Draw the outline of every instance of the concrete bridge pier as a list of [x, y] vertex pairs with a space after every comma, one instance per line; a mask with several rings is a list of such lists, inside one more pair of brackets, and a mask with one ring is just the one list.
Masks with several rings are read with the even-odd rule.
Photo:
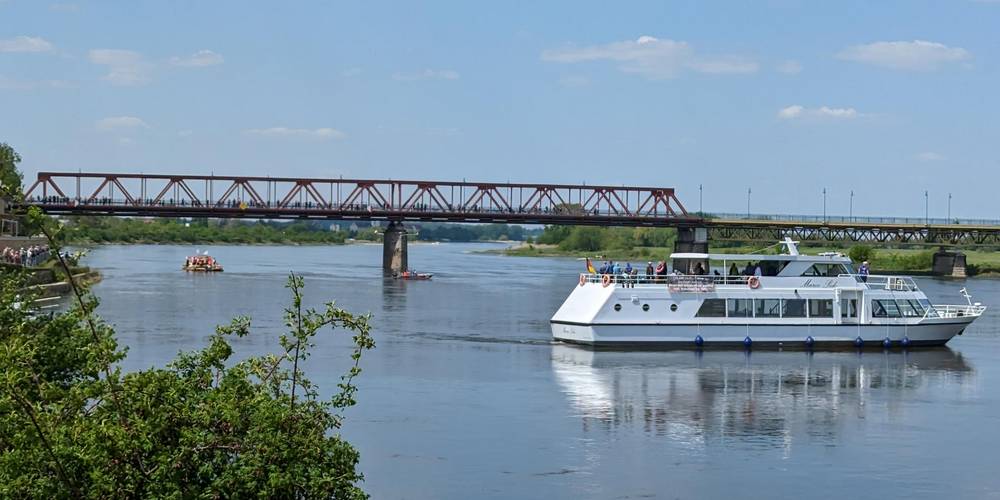
[[962, 278], [966, 277], [966, 255], [957, 251], [949, 251], [941, 247], [933, 256], [932, 272], [936, 275]]
[[[708, 233], [707, 228], [702, 227], [694, 228], [678, 228], [678, 233], [674, 248], [674, 253], [708, 253]], [[674, 259], [672, 264], [674, 270], [678, 271], [685, 274], [692, 274], [699, 262], [707, 274], [709, 271], [709, 263], [707, 259]]]
[[406, 230], [401, 222], [390, 221], [383, 234], [383, 270], [389, 272], [395, 273], [404, 271], [408, 269], [407, 254], [407, 234]]

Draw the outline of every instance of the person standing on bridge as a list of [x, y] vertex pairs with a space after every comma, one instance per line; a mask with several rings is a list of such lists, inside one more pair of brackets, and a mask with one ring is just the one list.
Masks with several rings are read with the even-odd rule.
[[870, 267], [868, 261], [863, 261], [858, 271], [862, 282], [867, 283], [870, 272]]

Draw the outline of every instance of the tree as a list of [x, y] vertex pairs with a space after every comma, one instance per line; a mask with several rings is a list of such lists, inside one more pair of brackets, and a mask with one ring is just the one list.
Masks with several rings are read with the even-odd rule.
[[856, 263], [873, 260], [875, 255], [875, 251], [872, 247], [864, 245], [855, 245], [848, 250], [848, 254], [852, 261]]
[[[234, 362], [230, 337], [250, 335], [251, 319], [238, 317], [229, 325], [218, 328], [203, 349], [181, 354], [168, 366], [124, 374], [116, 365], [126, 355], [116, 342], [114, 329], [93, 315], [98, 299], [74, 286], [76, 305], [63, 315], [35, 317], [26, 310], [33, 297], [25, 295], [23, 275], [0, 275], [0, 456], [0, 498], [206, 497], [367, 498], [358, 485], [364, 478], [356, 469], [360, 454], [337, 433], [343, 423], [343, 411], [354, 404], [357, 390], [352, 380], [362, 372], [359, 363], [363, 352], [374, 347], [368, 316], [356, 316], [329, 303], [320, 311], [303, 307], [304, 280], [293, 273], [286, 284], [293, 298], [284, 315], [288, 333], [280, 337], [278, 352]], [[332, 399], [323, 399], [301, 368], [319, 331], [336, 327], [354, 335], [351, 362]]]
[[22, 189], [22, 183], [23, 179], [22, 175], [17, 168], [17, 164], [21, 161], [20, 155], [10, 146], [6, 143], [0, 143], [0, 196], [5, 196], [14, 199], [19, 199], [23, 196]]

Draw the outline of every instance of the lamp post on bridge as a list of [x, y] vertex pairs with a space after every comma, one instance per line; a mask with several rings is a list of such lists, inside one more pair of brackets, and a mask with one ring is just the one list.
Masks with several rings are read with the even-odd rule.
[[827, 220], [827, 214], [826, 201], [827, 189], [824, 187], [822, 191], [823, 197], [823, 221], [826, 222]]
[[948, 207], [947, 211], [948, 215], [948, 221], [946, 221], [950, 224], [952, 220], [951, 217], [951, 207], [952, 193], [948, 193]]
[[929, 193], [926, 189], [925, 192], [925, 225], [929, 225]]
[[850, 194], [849, 216], [851, 222], [853, 222], [853, 205], [854, 191], [852, 190], [851, 189]]
[[751, 189], [752, 188], [748, 187], [747, 194], [747, 219], [750, 219], [750, 205]]
[[703, 185], [699, 183], [699, 215], [703, 217]]

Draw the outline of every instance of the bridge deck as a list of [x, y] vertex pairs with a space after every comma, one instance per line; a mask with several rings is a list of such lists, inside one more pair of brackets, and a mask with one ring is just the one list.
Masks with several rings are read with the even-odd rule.
[[786, 236], [805, 241], [836, 241], [935, 245], [1000, 246], [1000, 221], [983, 221], [971, 224], [913, 219], [796, 216], [802, 220], [790, 220], [788, 216], [741, 216], [701, 217], [689, 214], [676, 196], [674, 188], [591, 185], [416, 181], [377, 179], [335, 179], [279, 177], [131, 174], [75, 172], [41, 172], [25, 194], [26, 204], [37, 206], [50, 214], [159, 217], [194, 217], [271, 219], [395, 220], [399, 221], [499, 223], [707, 228], [710, 240], [759, 241], [779, 241]]

